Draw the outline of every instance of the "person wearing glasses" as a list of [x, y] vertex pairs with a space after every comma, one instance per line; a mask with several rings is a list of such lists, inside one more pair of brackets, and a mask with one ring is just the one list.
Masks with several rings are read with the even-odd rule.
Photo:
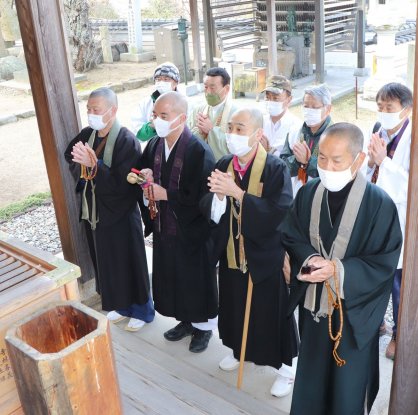
[[317, 165], [318, 149], [319, 140], [324, 131], [332, 124], [330, 113], [332, 109], [331, 94], [328, 88], [325, 84], [309, 87], [305, 89], [302, 105], [303, 118], [304, 122], [298, 136], [289, 136], [286, 140], [280, 156], [286, 163], [290, 170], [292, 180], [294, 197], [298, 190], [311, 179], [318, 177]]

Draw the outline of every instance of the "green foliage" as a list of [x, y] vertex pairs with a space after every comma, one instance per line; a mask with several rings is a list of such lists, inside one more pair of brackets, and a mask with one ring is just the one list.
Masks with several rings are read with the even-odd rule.
[[0, 209], [0, 222], [8, 220], [19, 214], [25, 213], [25, 212], [34, 207], [37, 207], [43, 205], [51, 199], [51, 195], [49, 191], [44, 193], [38, 193], [31, 195], [22, 201], [14, 203]]
[[142, 18], [157, 19], [166, 19], [177, 18], [180, 16], [181, 12], [180, 8], [176, 0], [150, 0], [147, 8], [142, 9], [141, 14]]

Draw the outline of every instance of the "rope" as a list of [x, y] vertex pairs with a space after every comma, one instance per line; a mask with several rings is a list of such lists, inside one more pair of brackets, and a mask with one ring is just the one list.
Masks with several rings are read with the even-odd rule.
[[[333, 295], [332, 289], [328, 281], [325, 281], [325, 285], [328, 293], [328, 329], [330, 338], [334, 342], [333, 353], [334, 360], [335, 360], [338, 367], [341, 367], [346, 364], [346, 361], [339, 356], [337, 350], [339, 346], [342, 339], [343, 324], [344, 322], [342, 305], [341, 298], [339, 292], [339, 288], [335, 261], [332, 262], [334, 269], [333, 275], [335, 286], [335, 299]], [[332, 332], [332, 307], [339, 312], [339, 317], [340, 321], [339, 328], [335, 336]]]

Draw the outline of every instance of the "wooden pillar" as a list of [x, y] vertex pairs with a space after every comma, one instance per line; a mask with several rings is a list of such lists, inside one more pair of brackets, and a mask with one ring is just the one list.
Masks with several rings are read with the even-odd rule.
[[[75, 192], [75, 180], [70, 174], [63, 154], [69, 142], [80, 130], [80, 121], [77, 98], [73, 82], [73, 72], [69, 61], [68, 44], [65, 31], [62, 0], [17, 0], [16, 6], [37, 119], [43, 150], [56, 216], [63, 251], [65, 259], [80, 266], [82, 273], [82, 282], [86, 281], [95, 275], [82, 227], [79, 221], [79, 204]], [[24, 166], [20, 166], [19, 174], [24, 174]]]
[[193, 49], [193, 66], [195, 73], [195, 80], [198, 84], [203, 82], [202, 57], [200, 39], [200, 35], [199, 18], [198, 13], [197, 0], [189, 0], [190, 12], [191, 26]]
[[[418, 264], [418, 218], [416, 210], [418, 203], [418, 102], [418, 71], [414, 73], [414, 91], [412, 117], [412, 130], [407, 215], [405, 242], [405, 249], [403, 263], [403, 272], [400, 307], [399, 312], [396, 345], [396, 353], [391, 390], [391, 397], [389, 411], [389, 415], [417, 415], [418, 397], [416, 383], [418, 376], [418, 288], [417, 280]], [[415, 67], [418, 62], [418, 47], [415, 51]]]
[[320, 0], [315, 2], [315, 19], [314, 23], [315, 39], [315, 53], [316, 75], [316, 83], [323, 83], [325, 75], [325, 32], [324, 27], [325, 23], [324, 4], [324, 0]]
[[275, 0], [266, 0], [267, 27], [268, 41], [268, 68], [269, 76], [278, 75], [277, 62], [277, 54], [276, 23], [276, 17]]
[[206, 69], [208, 69], [214, 66], [214, 44], [213, 46], [214, 39], [214, 27], [211, 8], [210, 7], [210, 0], [202, 0], [203, 16], [204, 31], [205, 41]]

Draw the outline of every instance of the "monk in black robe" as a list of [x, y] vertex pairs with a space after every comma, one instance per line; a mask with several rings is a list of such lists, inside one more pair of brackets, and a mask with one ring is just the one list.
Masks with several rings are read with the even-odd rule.
[[311, 180], [298, 193], [293, 206], [282, 226], [283, 240], [291, 259], [291, 286], [290, 313], [299, 305], [299, 324], [301, 344], [291, 410], [291, 415], [361, 415], [370, 411], [379, 387], [379, 327], [386, 310], [402, 243], [402, 237], [396, 208], [389, 196], [376, 186], [366, 182], [362, 173], [357, 173], [364, 159], [363, 146], [363, 135], [358, 127], [347, 123], [339, 123], [328, 128], [319, 141], [318, 170], [320, 179]]
[[238, 367], [241, 350], [245, 309], [249, 279], [251, 277], [253, 288], [245, 360], [279, 369], [279, 374], [271, 390], [272, 395], [280, 397], [290, 393], [293, 381], [292, 359], [297, 353], [297, 338], [293, 317], [287, 318], [288, 290], [282, 271], [285, 254], [281, 241], [279, 226], [292, 202], [292, 190], [289, 172], [283, 161], [266, 153], [259, 142], [263, 134], [263, 117], [260, 111], [255, 109], [244, 109], [234, 113], [228, 123], [227, 144], [231, 154], [219, 160], [209, 179], [209, 191], [201, 201], [202, 210], [213, 225], [213, 241], [216, 251], [214, 261], [219, 260], [219, 333], [224, 345], [232, 349], [233, 355], [225, 357], [219, 364], [222, 370], [233, 370]]
[[[89, 127], [83, 129], [69, 144], [65, 152], [65, 157], [73, 173], [78, 179], [77, 189], [81, 197], [81, 212], [80, 217], [84, 222], [91, 255], [96, 271], [96, 288], [101, 297], [103, 310], [109, 311], [108, 318], [114, 322], [120, 321], [127, 317], [131, 317], [125, 329], [134, 332], [153, 319], [155, 314], [151, 297], [140, 211], [137, 202], [137, 190], [125, 180], [132, 166], [138, 162], [141, 152], [139, 145], [135, 137], [129, 130], [120, 126], [116, 118], [117, 106], [117, 98], [114, 92], [107, 88], [99, 88], [91, 93], [87, 104]], [[97, 173], [92, 180], [80, 179], [80, 165], [93, 177], [97, 162]]]
[[206, 190], [206, 181], [215, 164], [214, 157], [208, 145], [195, 137], [185, 125], [187, 115], [187, 101], [183, 96], [175, 92], [168, 92], [159, 97], [156, 101], [153, 112], [153, 122], [158, 136], [150, 140], [145, 149], [138, 167], [153, 185], [144, 190], [145, 198], [157, 201], [158, 215], [152, 221], [147, 211], [143, 213], [146, 235], [153, 232], [153, 296], [156, 310], [163, 315], [176, 318], [180, 323], [175, 327], [163, 334], [168, 341], [176, 341], [188, 336], [192, 336], [189, 348], [190, 352], [201, 352], [206, 349], [212, 334], [212, 329], [216, 328], [218, 307], [216, 272], [215, 267], [209, 265], [208, 245], [209, 225], [199, 210], [199, 201]]

